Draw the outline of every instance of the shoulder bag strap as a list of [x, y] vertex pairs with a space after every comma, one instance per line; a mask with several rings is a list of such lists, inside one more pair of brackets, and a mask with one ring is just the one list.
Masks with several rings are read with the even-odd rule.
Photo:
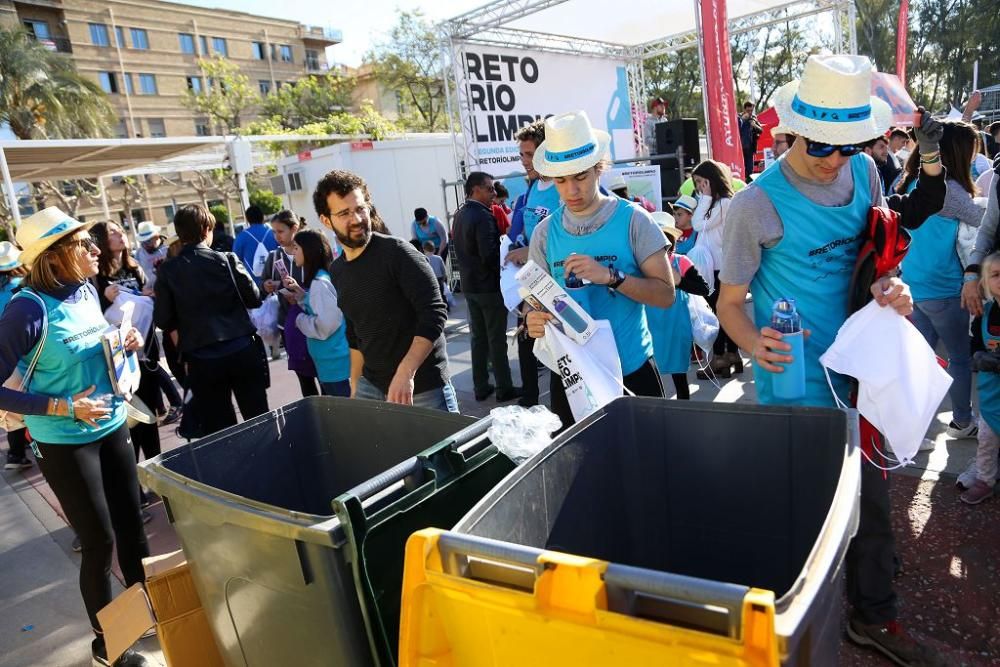
[[241, 302], [245, 309], [249, 310], [236, 281], [232, 264], [232, 258], [236, 256], [231, 253], [221, 253], [224, 257], [227, 269], [228, 269], [231, 281]]

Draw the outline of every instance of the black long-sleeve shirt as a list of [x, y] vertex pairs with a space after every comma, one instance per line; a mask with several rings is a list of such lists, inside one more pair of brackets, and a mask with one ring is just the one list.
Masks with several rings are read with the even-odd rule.
[[443, 386], [449, 375], [444, 329], [447, 319], [447, 308], [429, 263], [411, 244], [394, 237], [373, 233], [371, 240], [361, 255], [349, 262], [344, 254], [334, 262], [331, 271], [332, 280], [337, 290], [339, 305], [346, 319], [346, 332], [349, 346], [364, 355], [363, 376], [382, 391], [386, 393], [399, 364], [410, 349], [414, 337], [420, 336], [433, 342], [432, 350], [417, 371], [414, 380], [414, 393], [420, 393]]
[[499, 265], [500, 233], [491, 209], [479, 202], [470, 199], [456, 212], [453, 228], [453, 242], [458, 260], [462, 289], [465, 293], [500, 293], [500, 270]]

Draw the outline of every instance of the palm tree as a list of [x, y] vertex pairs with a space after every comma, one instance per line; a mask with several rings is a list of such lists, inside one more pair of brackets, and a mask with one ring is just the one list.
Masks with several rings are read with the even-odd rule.
[[15, 136], [20, 139], [88, 138], [110, 136], [115, 119], [115, 114], [104, 93], [97, 83], [79, 74], [68, 57], [50, 50], [44, 45], [31, 38], [21, 27], [10, 29], [0, 28], [0, 123], [7, 123]]

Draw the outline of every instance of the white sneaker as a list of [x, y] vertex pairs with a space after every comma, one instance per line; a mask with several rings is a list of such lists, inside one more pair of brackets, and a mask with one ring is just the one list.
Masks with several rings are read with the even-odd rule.
[[976, 458], [974, 455], [970, 460], [965, 470], [958, 477], [956, 481], [956, 487], [960, 490], [964, 491], [970, 488], [974, 485], [977, 478], [977, 471]]
[[978, 426], [976, 423], [975, 419], [969, 421], [969, 424], [963, 428], [954, 421], [950, 423], [946, 431], [948, 437], [955, 439], [976, 438], [978, 434]]

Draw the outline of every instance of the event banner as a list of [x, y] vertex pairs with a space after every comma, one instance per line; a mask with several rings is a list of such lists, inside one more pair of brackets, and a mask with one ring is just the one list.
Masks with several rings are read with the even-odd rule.
[[521, 127], [538, 119], [565, 112], [580, 110], [586, 111], [594, 127], [608, 131], [612, 138], [611, 153], [614, 160], [635, 157], [634, 135], [625, 64], [609, 59], [464, 44], [457, 54], [462, 64], [459, 74], [468, 102], [461, 110], [469, 166], [498, 176], [522, 171], [518, 146], [513, 137]]
[[906, 77], [907, 44], [908, 30], [908, 10], [909, 0], [901, 0], [898, 19], [897, 34], [896, 69], [896, 75], [905, 87]]
[[735, 97], [727, 19], [726, 0], [696, 0], [700, 18], [702, 59], [704, 68], [704, 91], [707, 96], [705, 104], [707, 117], [706, 121], [711, 157], [729, 166], [733, 174], [745, 180], [744, 167], [737, 116], [739, 111]]
[[633, 167], [618, 167], [603, 175], [602, 180], [605, 187], [611, 182], [615, 175], [620, 174], [625, 180], [628, 190], [628, 194], [632, 197], [643, 197], [653, 203], [658, 211], [662, 209], [662, 188], [659, 165], [645, 165]]

